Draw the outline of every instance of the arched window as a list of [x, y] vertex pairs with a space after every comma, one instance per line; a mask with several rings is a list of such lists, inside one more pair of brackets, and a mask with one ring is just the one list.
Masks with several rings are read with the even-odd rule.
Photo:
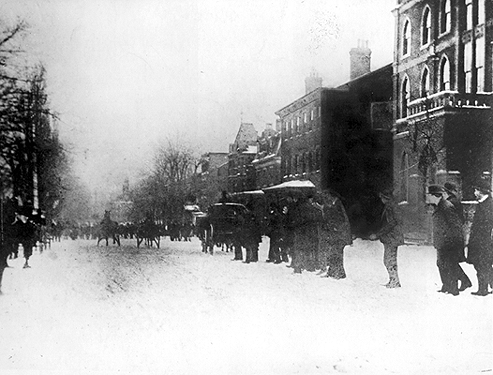
[[429, 69], [426, 67], [425, 67], [422, 74], [421, 83], [421, 97], [425, 97], [429, 96], [430, 92], [430, 76]]
[[402, 47], [402, 55], [405, 56], [409, 54], [410, 50], [411, 28], [410, 21], [406, 19], [403, 30]]
[[426, 45], [430, 43], [431, 37], [431, 14], [430, 9], [427, 5], [424, 10], [423, 14], [422, 23], [422, 45]]
[[465, 0], [466, 10], [466, 30], [469, 30], [473, 28], [473, 0]]
[[451, 27], [451, 9], [450, 0], [442, 0], [441, 6], [440, 17], [440, 33], [445, 33], [450, 31]]
[[485, 0], [478, 0], [478, 23], [476, 24], [480, 25], [485, 23]]
[[408, 106], [410, 99], [410, 89], [409, 80], [407, 76], [403, 80], [402, 84], [401, 97], [401, 118], [403, 118], [407, 117], [408, 113]]
[[441, 61], [440, 66], [440, 90], [443, 91], [447, 91], [451, 89], [450, 78], [450, 65], [449, 61], [446, 56], [444, 56]]

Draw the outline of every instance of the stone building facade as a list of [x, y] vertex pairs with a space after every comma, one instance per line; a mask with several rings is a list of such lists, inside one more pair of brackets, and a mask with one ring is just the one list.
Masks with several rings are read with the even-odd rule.
[[460, 187], [464, 200], [473, 199], [471, 185], [479, 178], [490, 175], [492, 167], [492, 82], [493, 2], [485, 0], [399, 0], [395, 12], [394, 80], [393, 86], [395, 104], [393, 136], [394, 142], [394, 185], [405, 219], [407, 231], [414, 233], [427, 232], [426, 186], [433, 183], [443, 183], [447, 180], [454, 180]]

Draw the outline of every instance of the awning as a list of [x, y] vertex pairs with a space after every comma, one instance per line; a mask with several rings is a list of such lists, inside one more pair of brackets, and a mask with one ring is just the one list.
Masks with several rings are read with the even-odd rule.
[[253, 190], [251, 191], [247, 191], [235, 192], [230, 194], [231, 196], [248, 195], [262, 195], [265, 193], [261, 190]]
[[288, 190], [291, 189], [297, 190], [310, 189], [314, 189], [316, 188], [314, 184], [310, 181], [308, 180], [291, 180], [293, 181], [288, 181], [280, 184], [269, 187], [263, 189], [263, 191]]

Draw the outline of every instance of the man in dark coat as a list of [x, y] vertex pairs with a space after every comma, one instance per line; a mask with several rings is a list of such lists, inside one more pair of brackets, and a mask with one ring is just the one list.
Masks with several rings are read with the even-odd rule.
[[[465, 233], [464, 227], [465, 225], [465, 220], [463, 207], [459, 197], [457, 186], [451, 182], [446, 182], [444, 185], [445, 190], [448, 195], [447, 199], [452, 203], [461, 222], [463, 233]], [[458, 291], [463, 291], [468, 288], [472, 286], [472, 284], [469, 278], [464, 271], [460, 265], [460, 262], [465, 262], [464, 246], [458, 249], [459, 251], [459, 262], [457, 272], [458, 277], [461, 284]]]
[[459, 261], [459, 250], [463, 245], [464, 241], [461, 223], [453, 205], [446, 199], [444, 186], [439, 185], [430, 185], [428, 188], [428, 202], [436, 207], [433, 213], [433, 242], [434, 246], [437, 250], [437, 265], [442, 283], [442, 288], [438, 291], [455, 295], [459, 295], [457, 270]]
[[316, 202], [319, 206], [322, 213], [322, 220], [319, 225], [319, 235], [320, 239], [318, 256], [319, 268], [325, 272], [326, 271], [325, 277], [329, 277], [337, 279], [341, 279], [346, 277], [344, 266], [344, 247], [352, 244], [352, 235], [349, 220], [342, 202], [335, 192], [324, 191], [315, 198]]
[[270, 238], [269, 250], [267, 262], [272, 262], [277, 264], [281, 263], [282, 245], [285, 229], [284, 230], [285, 222], [285, 216], [277, 204], [271, 203], [268, 215], [268, 234]]
[[246, 252], [245, 263], [256, 262], [258, 261], [258, 257], [259, 245], [262, 240], [261, 237], [261, 229], [254, 214], [251, 212], [245, 212], [239, 219], [241, 223], [241, 229], [240, 238], [242, 246], [245, 248]]
[[487, 181], [481, 180], [475, 186], [475, 193], [478, 203], [474, 216], [471, 229], [468, 246], [467, 262], [473, 265], [477, 273], [478, 283], [478, 291], [471, 293], [475, 295], [484, 296], [488, 294], [488, 285], [493, 286], [493, 243], [492, 239], [493, 229], [493, 206], [492, 199], [490, 195], [491, 188]]
[[292, 258], [292, 265], [294, 269], [294, 273], [301, 273], [303, 268], [309, 271], [315, 271], [316, 267], [315, 262], [315, 257], [318, 250], [318, 224], [321, 220], [321, 211], [312, 204], [313, 195], [301, 195], [292, 209], [288, 213], [288, 221], [289, 229], [293, 231], [294, 235], [294, 240]]
[[398, 274], [397, 255], [398, 247], [404, 244], [404, 237], [401, 224], [400, 219], [397, 213], [397, 209], [393, 195], [393, 192], [390, 188], [381, 192], [379, 196], [384, 206], [381, 216], [380, 230], [374, 235], [370, 236], [370, 239], [379, 239], [384, 246], [384, 255], [383, 260], [389, 276], [389, 282], [384, 285], [388, 288], [397, 288], [401, 286]]

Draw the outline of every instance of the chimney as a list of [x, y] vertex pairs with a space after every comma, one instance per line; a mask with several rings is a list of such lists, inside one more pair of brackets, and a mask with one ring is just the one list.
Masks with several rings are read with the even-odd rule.
[[350, 81], [370, 72], [371, 55], [371, 51], [368, 47], [368, 40], [358, 40], [358, 47], [350, 49]]
[[310, 74], [310, 76], [305, 78], [305, 90], [306, 90], [305, 94], [307, 94], [322, 86], [322, 78], [318, 76], [318, 75], [314, 69]]

